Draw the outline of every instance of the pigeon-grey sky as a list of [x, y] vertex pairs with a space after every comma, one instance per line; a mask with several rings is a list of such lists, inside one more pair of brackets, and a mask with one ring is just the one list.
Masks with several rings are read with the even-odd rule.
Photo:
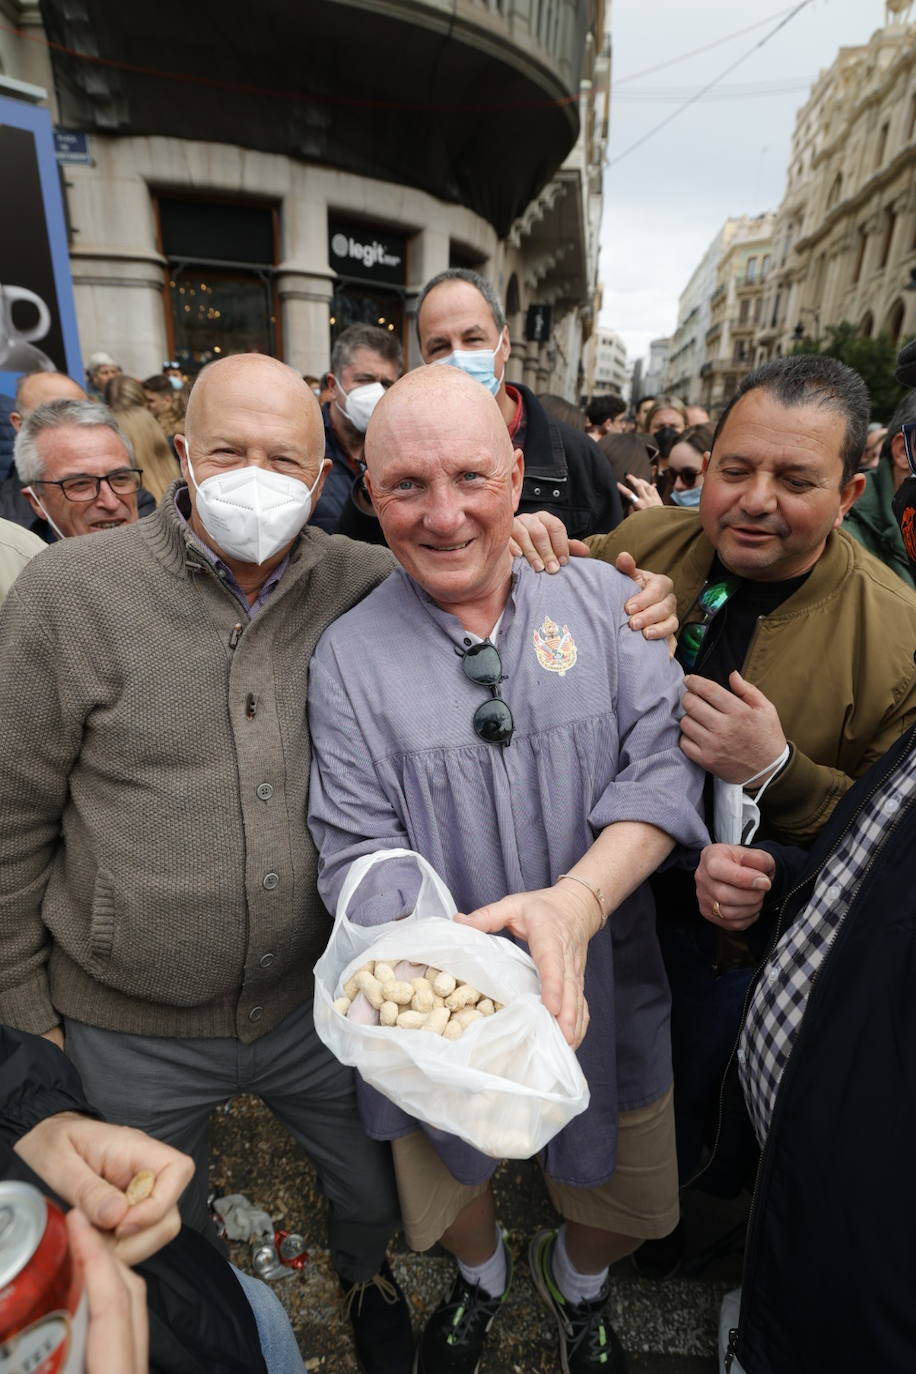
[[[840, 47], [863, 44], [884, 21], [884, 0], [812, 0], [789, 20], [797, 0], [753, 0], [739, 7], [729, 0], [613, 0], [611, 15], [613, 54], [611, 119], [599, 269], [604, 288], [601, 323], [622, 334], [632, 360], [647, 353], [649, 339], [671, 333], [676, 325], [678, 296], [726, 217], [776, 209], [781, 201], [795, 117], [819, 71], [831, 65]], [[789, 22], [706, 95], [626, 157], [620, 157], [651, 128], [768, 35], [784, 18]], [[659, 71], [638, 75], [648, 69], [714, 42], [716, 46]]]

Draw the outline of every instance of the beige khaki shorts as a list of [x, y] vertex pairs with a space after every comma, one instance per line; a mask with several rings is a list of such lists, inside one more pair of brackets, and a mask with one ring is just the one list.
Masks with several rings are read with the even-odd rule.
[[[617, 1166], [611, 1178], [596, 1188], [582, 1188], [556, 1183], [545, 1173], [545, 1181], [553, 1207], [565, 1219], [642, 1240], [663, 1237], [672, 1231], [679, 1218], [678, 1185], [674, 1127], [673, 1090], [669, 1089], [661, 1098], [642, 1108], [619, 1113]], [[454, 1179], [422, 1131], [418, 1131], [391, 1142], [405, 1234], [411, 1248], [422, 1252], [436, 1243], [468, 1203], [485, 1193], [491, 1184], [465, 1185]]]

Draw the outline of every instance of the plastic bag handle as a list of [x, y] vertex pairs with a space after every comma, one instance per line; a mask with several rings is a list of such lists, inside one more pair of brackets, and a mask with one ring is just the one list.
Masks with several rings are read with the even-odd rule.
[[416, 905], [424, 908], [424, 915], [430, 915], [426, 908], [431, 896], [437, 900], [444, 918], [451, 919], [457, 908], [451, 893], [438, 874], [423, 856], [409, 849], [392, 848], [378, 850], [358, 858], [349, 867], [338, 899], [335, 921], [335, 931], [343, 921], [348, 920], [346, 913], [351, 899], [368, 872], [379, 863], [392, 858], [412, 858], [421, 874], [421, 886]]

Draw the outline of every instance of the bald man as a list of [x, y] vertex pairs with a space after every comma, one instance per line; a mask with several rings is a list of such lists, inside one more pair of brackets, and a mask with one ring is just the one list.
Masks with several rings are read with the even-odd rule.
[[[309, 822], [321, 856], [319, 890], [332, 910], [352, 861], [382, 848], [420, 852], [446, 881], [466, 922], [482, 932], [505, 932], [527, 943], [541, 975], [543, 1001], [578, 1056], [592, 1095], [589, 1107], [548, 1144], [543, 1160], [551, 1201], [565, 1224], [534, 1236], [528, 1258], [537, 1291], [558, 1322], [563, 1370], [623, 1374], [626, 1358], [608, 1319], [608, 1267], [650, 1237], [667, 1235], [678, 1215], [668, 1020], [670, 1002], [646, 880], [678, 844], [692, 849], [705, 841], [698, 810], [704, 775], [679, 749], [677, 722], [682, 675], [665, 648], [630, 632], [624, 607], [633, 585], [618, 572], [582, 559], [550, 581], [511, 554], [510, 539], [524, 465], [492, 394], [458, 369], [431, 367], [410, 372], [380, 399], [367, 430], [366, 455], [372, 502], [400, 569], [324, 634], [311, 663], [308, 704], [314, 754]], [[392, 1139], [405, 1233], [418, 1251], [439, 1243], [457, 1258], [452, 1289], [428, 1319], [418, 1351], [417, 1374], [476, 1374], [489, 1327], [506, 1301], [511, 1268], [496, 1216], [490, 1179], [499, 1163], [440, 1131], [425, 1132], [390, 1101], [363, 1087], [363, 1116], [372, 1137]], [[363, 924], [394, 920], [411, 909], [419, 875], [411, 860], [393, 859], [378, 867], [351, 898], [349, 915]]]
[[89, 400], [85, 389], [67, 375], [59, 372], [37, 371], [20, 376], [17, 384], [14, 410], [10, 413], [9, 420], [14, 430], [19, 432], [26, 417], [41, 405], [56, 400]]
[[88, 1098], [110, 1121], [136, 1126], [194, 1156], [197, 1173], [182, 1202], [186, 1221], [207, 1227], [207, 1121], [211, 1108], [242, 1091], [259, 1095], [308, 1151], [328, 1199], [331, 1260], [347, 1293], [361, 1367], [372, 1374], [409, 1374], [412, 1356], [409, 1315], [384, 1258], [398, 1215], [388, 1146], [369, 1140], [359, 1123], [352, 1074], [334, 1060], [313, 1032], [311, 972], [331, 927], [316, 889], [316, 855], [305, 824], [310, 751], [303, 700], [310, 656], [323, 629], [385, 577], [393, 565], [389, 552], [332, 538], [306, 525], [324, 479], [324, 433], [317, 400], [296, 372], [269, 358], [243, 355], [215, 363], [200, 375], [178, 443], [183, 475], [150, 518], [94, 539], [64, 539], [22, 570], [0, 613], [0, 659], [16, 666], [0, 683], [0, 1022], [43, 1034], [63, 1046], [81, 1073]]

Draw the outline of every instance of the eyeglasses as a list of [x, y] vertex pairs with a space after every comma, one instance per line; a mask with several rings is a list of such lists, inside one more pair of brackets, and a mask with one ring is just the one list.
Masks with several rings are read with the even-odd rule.
[[115, 470], [101, 476], [77, 475], [57, 481], [37, 481], [30, 484], [34, 486], [58, 485], [66, 499], [76, 503], [87, 503], [98, 499], [101, 483], [105, 482], [114, 494], [121, 496], [133, 494], [139, 489], [141, 482], [142, 470], [137, 468], [124, 468]]
[[694, 605], [702, 612], [702, 620], [685, 624], [682, 628], [678, 638], [677, 660], [685, 671], [692, 671], [698, 660], [702, 646], [712, 621], [738, 587], [739, 583], [737, 579], [721, 579], [714, 582], [706, 582]]
[[902, 424], [902, 431], [906, 456], [909, 464], [910, 469], [913, 475], [916, 476], [916, 421]]
[[702, 473], [702, 469], [695, 469], [688, 467], [675, 470], [669, 466], [668, 472], [675, 483], [679, 478], [683, 486], [687, 489], [692, 489]]
[[514, 729], [514, 721], [509, 705], [500, 697], [499, 684], [502, 678], [502, 665], [499, 653], [495, 645], [487, 640], [470, 648], [462, 654], [462, 668], [467, 678], [474, 683], [489, 689], [492, 698], [480, 705], [474, 715], [472, 723], [476, 735], [486, 742], [496, 745], [509, 746]]

